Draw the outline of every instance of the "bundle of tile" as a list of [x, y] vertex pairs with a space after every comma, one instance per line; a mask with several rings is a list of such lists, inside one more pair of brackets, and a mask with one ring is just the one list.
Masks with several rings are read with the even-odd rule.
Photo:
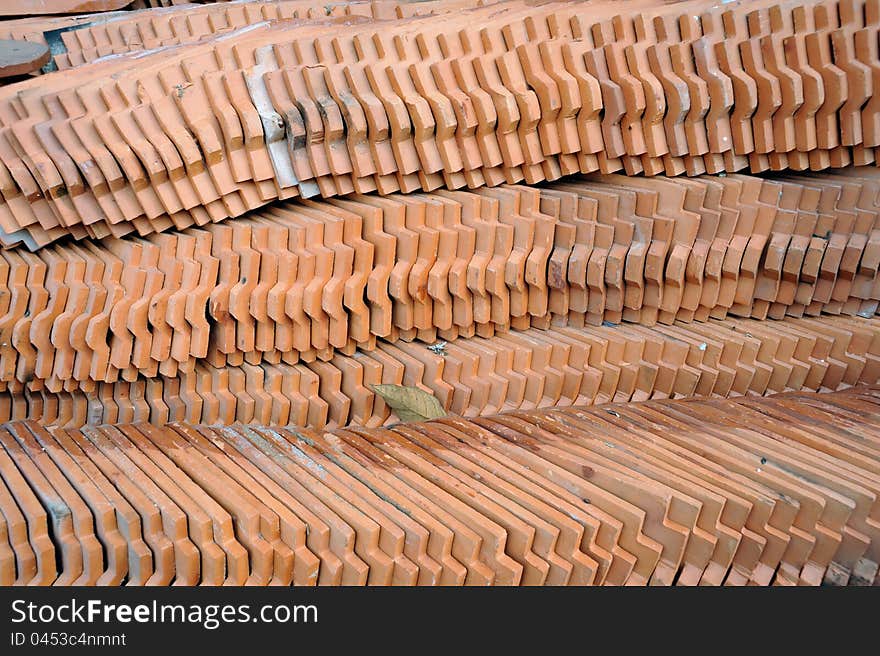
[[85, 425], [148, 422], [160, 426], [172, 421], [213, 424], [304, 425], [318, 430], [351, 425], [372, 427], [395, 424], [400, 419], [379, 393], [385, 385], [420, 390], [434, 398], [442, 410], [461, 416], [548, 407], [698, 396], [726, 397], [760, 395], [791, 390], [831, 391], [880, 380], [880, 329], [874, 319], [823, 317], [812, 319], [788, 319], [770, 324], [753, 319], [682, 323], [649, 329], [634, 325], [520, 331], [432, 344], [378, 341], [374, 350], [297, 364], [283, 362], [215, 366], [203, 361], [177, 373], [124, 372], [118, 381], [102, 383], [67, 381], [64, 385], [32, 378], [27, 385], [13, 384], [0, 394], [0, 421], [30, 419], [75, 429]]
[[137, 239], [116, 239], [48, 247], [37, 252], [5, 251], [0, 258], [0, 389], [92, 390], [95, 383], [192, 373], [200, 362], [216, 367], [322, 361], [375, 349], [377, 340], [432, 343], [526, 329], [630, 322], [647, 326], [733, 316], [758, 318], [828, 314], [873, 317], [880, 300], [880, 176], [873, 168], [770, 180], [740, 175], [681, 180], [597, 176], [536, 188], [524, 186], [379, 197], [367, 195], [273, 206], [240, 219]]
[[673, 174], [748, 170], [813, 169], [872, 163], [880, 140], [870, 72], [880, 67], [876, 41], [880, 4], [875, 0], [800, 0], [789, 4], [691, 2], [674, 4], [597, 2], [528, 4], [514, 0], [440, 15], [382, 21], [347, 16], [311, 21], [263, 21], [200, 40], [105, 58], [67, 75], [49, 75], [0, 92], [0, 184], [3, 243], [37, 247], [65, 235], [99, 237], [203, 224], [242, 214], [275, 199], [468, 187], [549, 180], [578, 172]]
[[240, 0], [204, 5], [180, 4], [156, 10], [126, 11], [111, 11], [75, 16], [38, 16], [0, 22], [0, 38], [24, 40], [48, 45], [54, 58], [42, 72], [68, 69], [103, 57], [195, 42], [203, 38], [221, 34], [267, 21], [337, 17], [366, 17], [384, 20], [455, 11], [467, 7], [490, 4], [487, 0], [433, 0], [415, 3], [402, 2], [395, 0], [354, 0], [343, 2], [324, 2], [297, 0]]
[[[0, 23], [0, 37], [28, 40], [52, 53], [41, 74], [0, 87], [0, 574], [1, 585], [436, 584], [878, 585], [880, 461], [880, 171], [880, 113], [872, 92], [880, 65], [880, 0], [691, 1], [359, 0], [251, 0], [199, 5], [142, 1], [93, 3], [94, 15], [33, 16]], [[56, 0], [44, 13], [64, 13], [65, 0]]]
[[322, 432], [294, 428], [119, 425], [66, 430], [25, 422], [0, 427], [0, 583], [27, 585], [335, 585], [645, 585], [869, 585], [877, 578], [880, 536], [876, 520], [880, 462], [880, 394], [868, 386], [841, 393], [783, 395], [764, 399], [668, 401], [524, 412], [469, 420], [452, 418], [379, 429], [359, 428]]

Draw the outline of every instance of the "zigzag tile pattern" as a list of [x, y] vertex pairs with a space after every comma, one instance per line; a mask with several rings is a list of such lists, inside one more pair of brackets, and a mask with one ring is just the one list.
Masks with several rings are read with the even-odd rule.
[[812, 169], [873, 164], [880, 137], [872, 84], [880, 59], [877, 54], [879, 2], [799, 0], [793, 3], [617, 3], [589, 2], [530, 4], [513, 1], [440, 15], [381, 21], [341, 16], [312, 21], [256, 23], [206, 40], [104, 59], [67, 75], [42, 76], [0, 94], [0, 225], [3, 242], [37, 248], [65, 235], [100, 237], [199, 225], [241, 215], [274, 199], [460, 188], [552, 180], [575, 173], [679, 174]]
[[740, 175], [673, 181], [598, 175], [537, 188], [517, 185], [488, 189], [289, 202], [216, 225], [137, 238], [114, 239], [0, 254], [0, 385], [14, 390], [33, 382], [55, 392], [137, 378], [192, 373], [198, 364], [225, 365], [328, 362], [341, 355], [375, 351], [377, 341], [433, 343], [533, 328], [598, 326], [623, 322], [649, 326], [732, 316], [756, 319], [828, 315], [873, 317], [880, 301], [880, 178], [873, 168], [765, 179]]
[[876, 388], [863, 387], [830, 394], [785, 394], [763, 399], [665, 401], [529, 411], [473, 419], [451, 418], [379, 429], [359, 428], [322, 432], [293, 428], [120, 425], [67, 430], [18, 421], [0, 427], [0, 581], [6, 585], [732, 585], [871, 585], [877, 577], [880, 537], [876, 508], [880, 486], [880, 399]]
[[768, 394], [792, 390], [832, 391], [860, 383], [880, 383], [880, 328], [874, 318], [822, 317], [768, 322], [733, 319], [647, 328], [625, 324], [583, 328], [555, 327], [497, 334], [490, 338], [473, 337], [432, 344], [377, 341], [375, 349], [306, 363], [264, 363], [215, 366], [199, 361], [191, 371], [164, 374], [125, 376], [114, 382], [85, 385], [74, 383], [56, 387], [33, 381], [0, 392], [0, 421], [27, 418], [74, 429], [87, 424], [149, 422], [160, 426], [170, 421], [215, 424], [236, 423], [307, 426], [317, 430], [350, 425], [374, 427], [398, 420], [375, 390], [375, 385], [401, 385], [418, 388], [434, 396], [449, 413], [469, 417], [511, 410], [698, 396], [725, 397]]
[[[43, 72], [0, 90], [0, 585], [880, 585], [880, 171], [880, 106], [873, 100], [880, 66], [880, 0], [632, 1], [435, 0], [430, 2], [263, 0], [176, 6], [177, 0], [96, 1], [84, 9], [128, 9], [80, 16], [36, 16], [0, 23], [0, 36], [45, 43], [53, 56]], [[421, 414], [401, 405], [389, 389], [432, 405]], [[67, 12], [70, 2], [51, 0], [45, 12]]]
[[38, 16], [0, 22], [0, 38], [25, 40], [50, 46], [54, 58], [43, 71], [65, 70], [108, 56], [196, 42], [201, 39], [267, 21], [311, 19], [342, 16], [375, 18], [382, 20], [456, 11], [466, 7], [491, 3], [482, 0], [445, 0], [413, 3], [390, 0], [358, 0], [338, 2], [312, 2], [300, 0], [239, 0], [199, 5], [181, 3], [159, 9], [143, 9], [139, 11], [111, 11], [75, 16]]

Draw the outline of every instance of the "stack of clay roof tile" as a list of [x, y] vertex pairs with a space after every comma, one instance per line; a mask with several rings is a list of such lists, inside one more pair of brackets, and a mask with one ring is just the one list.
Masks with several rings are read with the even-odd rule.
[[[0, 23], [0, 35], [48, 44], [58, 71], [0, 88], [0, 356], [0, 423], [0, 482], [0, 584], [880, 584], [880, 387], [880, 171], [874, 166], [880, 123], [873, 85], [880, 67], [880, 0], [550, 2], [475, 0], [317, 2], [269, 0], [193, 5], [144, 0], [162, 8], [71, 17], [41, 16]], [[412, 424], [380, 384], [437, 401], [444, 419]]]
[[120, 425], [67, 430], [15, 422], [0, 427], [0, 584], [123, 584], [476, 585], [671, 585], [870, 585], [876, 581], [880, 551], [877, 497], [880, 493], [880, 397], [876, 388], [854, 388], [844, 393], [784, 395], [765, 399], [667, 401], [526, 412], [468, 420], [452, 418], [380, 429], [360, 428], [321, 433], [291, 428]]
[[98, 12], [94, 15], [100, 15], [110, 13], [117, 13], [113, 10], [156, 8], [186, 5], [190, 5], [195, 2], [226, 2], [230, 0], [11, 0], [0, 5], [0, 16], [62, 15], [67, 14], [82, 14], [86, 12]]
[[874, 168], [767, 180], [741, 175], [677, 180], [598, 176], [538, 188], [515, 186], [475, 190], [290, 202], [219, 224], [150, 236], [51, 246], [34, 253], [11, 250], [0, 254], [0, 385], [13, 390], [44, 385], [51, 391], [93, 390], [95, 383], [192, 372], [200, 361], [214, 367], [326, 361], [342, 354], [375, 351], [377, 338], [389, 343], [417, 340], [427, 344], [518, 329], [632, 323], [648, 326], [735, 316], [759, 319], [822, 314], [873, 317], [880, 300], [880, 179]]
[[376, 385], [401, 385], [430, 393], [445, 410], [457, 415], [471, 416], [502, 411], [618, 401], [706, 396], [758, 395], [791, 390], [836, 390], [860, 383], [880, 382], [880, 327], [875, 319], [825, 317], [777, 321], [731, 320], [647, 328], [631, 325], [520, 331], [432, 344], [379, 341], [374, 350], [294, 365], [283, 361], [215, 366], [203, 360], [173, 373], [127, 370], [105, 383], [30, 379], [26, 385], [12, 383], [0, 395], [0, 420], [33, 418], [49, 425], [77, 428], [87, 424], [184, 421], [213, 424], [244, 423], [308, 426], [317, 429], [346, 426], [378, 426], [399, 420], [376, 392]]
[[107, 56], [195, 42], [205, 37], [221, 34], [262, 22], [281, 20], [350, 16], [363, 16], [378, 19], [390, 19], [454, 11], [467, 7], [490, 3], [484, 0], [435, 0], [428, 2], [409, 3], [392, 0], [355, 0], [343, 2], [327, 2], [292, 0], [239, 0], [216, 4], [194, 5], [189, 4], [157, 9], [109, 12], [72, 16], [34, 17], [0, 22], [0, 38], [19, 39], [46, 44], [50, 49], [54, 59], [45, 67], [44, 72], [67, 69]]
[[37, 247], [67, 233], [79, 237], [151, 231], [221, 220], [281, 198], [470, 187], [547, 180], [578, 172], [685, 173], [779, 169], [816, 169], [874, 162], [874, 148], [880, 144], [872, 71], [880, 69], [876, 45], [880, 11], [878, 0], [800, 0], [784, 4], [759, 2], [720, 4], [704, 1], [658, 5], [654, 2], [582, 2], [530, 5], [515, 1], [438, 16], [381, 21], [346, 18], [254, 24], [210, 39], [108, 58], [65, 75], [44, 76], [0, 93], [0, 192], [5, 200], [2, 240]]

